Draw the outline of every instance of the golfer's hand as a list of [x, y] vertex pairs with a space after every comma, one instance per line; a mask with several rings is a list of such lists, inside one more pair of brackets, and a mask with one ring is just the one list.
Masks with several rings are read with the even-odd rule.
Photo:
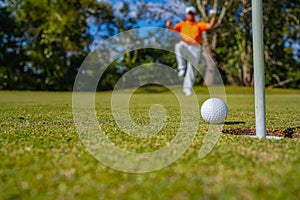
[[210, 9], [209, 12], [209, 16], [217, 15], [216, 14], [216, 10], [212, 9]]
[[166, 23], [166, 27], [168, 28], [172, 27], [172, 21], [170, 20], [169, 19]]

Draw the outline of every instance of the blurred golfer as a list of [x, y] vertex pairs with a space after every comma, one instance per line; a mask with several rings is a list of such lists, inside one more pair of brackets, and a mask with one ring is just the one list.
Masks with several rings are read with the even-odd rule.
[[[172, 26], [172, 21], [167, 21], [166, 24], [167, 28], [176, 31], [180, 33], [180, 42], [176, 44], [175, 49], [176, 56], [178, 67], [178, 77], [184, 77], [183, 82], [183, 91], [186, 96], [192, 95], [192, 89], [195, 79], [196, 75], [196, 71], [194, 67], [197, 67], [199, 63], [201, 52], [202, 37], [202, 33], [210, 29], [214, 26], [215, 20], [215, 16], [216, 10], [210, 10], [209, 15], [212, 16], [209, 23], [205, 22], [196, 22], [195, 19], [196, 11], [195, 7], [190, 6], [185, 9], [186, 20], [178, 23], [174, 26]], [[187, 66], [185, 61], [185, 60], [187, 60]]]

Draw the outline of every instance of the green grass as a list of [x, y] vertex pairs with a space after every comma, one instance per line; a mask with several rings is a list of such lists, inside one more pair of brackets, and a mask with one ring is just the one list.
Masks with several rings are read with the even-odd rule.
[[[24, 92], [0, 91], [0, 199], [300, 199], [300, 138], [291, 139], [285, 138], [281, 140], [255, 139], [227, 134], [222, 135], [212, 152], [204, 159], [198, 159], [198, 153], [208, 126], [202, 120], [192, 145], [182, 157], [169, 166], [158, 171], [142, 174], [136, 174], [124, 173], [105, 166], [90, 155], [81, 142], [78, 136], [73, 122], [72, 109], [72, 93], [64, 92]], [[132, 97], [131, 104], [132, 117], [140, 124], [149, 122], [148, 113], [149, 106], [153, 103], [159, 103], [165, 106], [168, 114], [167, 124], [163, 130], [153, 138], [146, 140], [130, 137], [119, 130], [110, 111], [110, 92], [97, 93], [96, 104], [97, 116], [109, 138], [122, 148], [137, 152], [146, 152], [156, 150], [167, 144], [174, 136], [179, 126], [180, 112], [176, 98], [170, 93], [160, 89], [158, 93], [152, 93], [155, 89], [142, 88]], [[300, 131], [300, 90], [267, 89], [266, 93], [267, 111], [267, 129], [291, 130]], [[242, 88], [226, 87], [229, 114], [223, 129], [236, 128], [255, 128], [253, 90], [249, 88]], [[200, 105], [208, 96], [206, 88], [196, 87]]]

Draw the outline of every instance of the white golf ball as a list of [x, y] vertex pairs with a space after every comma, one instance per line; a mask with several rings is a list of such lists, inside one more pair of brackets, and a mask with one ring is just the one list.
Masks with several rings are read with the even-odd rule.
[[228, 113], [228, 108], [225, 102], [220, 99], [216, 98], [210, 98], [203, 103], [201, 107], [201, 115], [204, 120], [205, 121], [212, 124], [217, 124], [224, 123]]

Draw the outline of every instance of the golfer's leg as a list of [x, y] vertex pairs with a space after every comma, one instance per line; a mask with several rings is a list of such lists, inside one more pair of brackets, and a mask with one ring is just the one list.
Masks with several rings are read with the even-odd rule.
[[193, 87], [196, 75], [196, 67], [198, 66], [200, 57], [201, 47], [199, 46], [194, 46], [190, 45], [188, 48], [188, 61], [186, 73], [183, 83], [183, 92], [188, 96], [192, 94], [192, 87]]
[[183, 92], [188, 96], [192, 95], [192, 89], [195, 79], [196, 75], [196, 71], [194, 67], [192, 66], [191, 62], [188, 62], [185, 76], [183, 82]]
[[182, 70], [184, 70], [186, 66], [186, 63], [185, 58], [187, 54], [187, 48], [184, 42], [180, 41], [182, 42], [177, 43], [175, 46], [175, 50], [176, 58], [178, 66], [177, 66], [179, 71]]
[[188, 50], [188, 61], [191, 62], [192, 65], [197, 68], [199, 64], [201, 51], [201, 46], [195, 45], [197, 46], [189, 45]]

